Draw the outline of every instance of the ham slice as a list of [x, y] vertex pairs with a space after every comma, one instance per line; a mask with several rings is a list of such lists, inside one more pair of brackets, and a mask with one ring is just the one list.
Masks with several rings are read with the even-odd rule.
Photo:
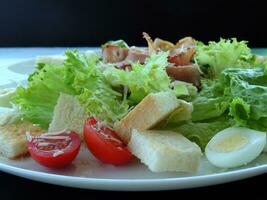
[[191, 62], [196, 51], [195, 50], [193, 47], [187, 47], [183, 46], [179, 48], [172, 51], [169, 56], [168, 59], [169, 62], [172, 63], [173, 63], [178, 66], [183, 65], [189, 65]]
[[194, 39], [191, 37], [185, 37], [175, 44], [172, 49], [168, 58], [168, 62], [171, 63], [166, 69], [167, 74], [175, 80], [178, 80], [194, 84], [196, 87], [200, 87], [200, 73], [198, 69], [192, 64], [193, 56], [194, 56], [196, 52], [195, 47], [196, 43]]
[[132, 61], [136, 61], [134, 62], [138, 61], [142, 64], [144, 64], [147, 57], [149, 56], [148, 51], [147, 49], [136, 48], [132, 48], [129, 50], [128, 57], [127, 55], [126, 60]]
[[115, 63], [123, 61], [127, 57], [129, 49], [127, 48], [123, 48], [119, 46], [111, 45], [106, 45], [106, 46], [102, 48], [102, 52], [103, 60], [104, 63]]
[[116, 63], [116, 66], [119, 68], [125, 69], [126, 67], [130, 67], [131, 64], [129, 63], [134, 62], [138, 62], [142, 64], [144, 64], [146, 59], [147, 59], [148, 55], [149, 57], [148, 51], [147, 49], [135, 48], [130, 48], [128, 54], [128, 56], [123, 61]]
[[173, 48], [174, 49], [181, 48], [183, 46], [190, 47], [194, 47], [196, 44], [195, 38], [194, 40], [192, 37], [186, 37], [182, 39], [177, 42]]
[[149, 54], [151, 54], [156, 52], [160, 49], [157, 49], [157, 48], [150, 36], [145, 32], [143, 32], [143, 36], [145, 40], [146, 40], [148, 44], [148, 48]]
[[191, 83], [197, 87], [200, 87], [200, 73], [198, 69], [194, 66], [193, 65], [177, 66], [171, 66], [171, 65], [166, 68], [166, 70], [167, 74], [172, 78], [175, 80], [178, 80], [186, 82]]

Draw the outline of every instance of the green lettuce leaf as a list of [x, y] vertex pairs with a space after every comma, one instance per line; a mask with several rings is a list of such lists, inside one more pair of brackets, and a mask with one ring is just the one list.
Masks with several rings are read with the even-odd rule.
[[223, 71], [217, 80], [213, 81], [207, 80], [202, 80], [202, 90], [192, 102], [193, 106], [192, 118], [191, 121], [174, 123], [165, 125], [164, 128], [165, 128], [177, 131], [181, 133], [201, 146], [203, 149], [212, 136], [222, 129], [235, 125], [239, 126], [243, 126], [261, 131], [267, 131], [267, 81], [266, 66], [251, 68], [246, 69], [242, 68], [228, 68]]
[[224, 87], [221, 86], [218, 82], [214, 81], [207, 80], [203, 80], [202, 83], [202, 87], [203, 87], [201, 91], [193, 101], [192, 100], [193, 106], [192, 121], [200, 121], [209, 119], [221, 116], [225, 113], [229, 106], [230, 100], [230, 98], [224, 96]]
[[134, 105], [138, 103], [148, 94], [163, 91], [170, 91], [170, 84], [171, 80], [167, 74], [165, 69], [168, 64], [167, 58], [168, 56], [168, 52], [160, 52], [157, 54], [153, 54], [149, 57], [144, 65], [137, 63], [132, 63], [132, 69], [131, 71], [116, 69], [114, 66], [104, 71], [104, 75], [109, 84], [114, 87], [125, 86], [130, 89], [130, 95], [128, 99], [131, 105]]
[[178, 123], [174, 124], [174, 123], [170, 124], [167, 126], [163, 127], [163, 129], [170, 130], [177, 132], [182, 134], [190, 140], [194, 142], [200, 146], [203, 151], [204, 151], [205, 147], [210, 140], [215, 134], [224, 129], [234, 125], [235, 124], [231, 118], [226, 115], [217, 118], [213, 118], [209, 120], [206, 121], [196, 122], [187, 121], [182, 123]]
[[246, 125], [249, 118], [250, 112], [250, 105], [245, 102], [242, 98], [235, 98], [230, 104], [230, 114], [236, 121], [238, 125]]
[[13, 103], [19, 107], [19, 111], [22, 118], [31, 122], [35, 124], [39, 124], [43, 128], [47, 128], [52, 118], [53, 114], [53, 110], [59, 96], [60, 92], [75, 95], [76, 93], [75, 89], [71, 85], [74, 79], [74, 75], [69, 72], [69, 70], [64, 67], [59, 67], [51, 65], [46, 65], [45, 67], [33, 76], [30, 76], [27, 87], [19, 86], [16, 91], [16, 95], [13, 99]]
[[38, 69], [30, 76], [26, 87], [19, 86], [17, 89], [16, 95], [13, 99], [13, 103], [18, 107], [22, 118], [31, 122], [37, 124], [46, 129], [51, 121], [53, 115], [53, 111], [60, 93], [64, 93], [72, 95], [77, 95], [81, 103], [86, 109], [89, 115], [95, 115], [100, 118], [107, 121], [113, 121], [122, 117], [128, 110], [128, 104], [123, 98], [122, 94], [112, 89], [110, 85], [106, 81], [102, 73], [97, 69], [96, 64], [99, 58], [95, 57], [89, 60], [85, 55], [81, 55], [76, 51], [68, 51], [64, 54], [68, 57], [62, 66], [48, 65], [47, 64]]
[[181, 81], [175, 81], [170, 84], [170, 85], [175, 95], [180, 98], [186, 100], [190, 101], [190, 100], [195, 98], [197, 96], [198, 92], [197, 88], [193, 85], [193, 84]]
[[259, 120], [262, 118], [267, 118], [267, 76], [265, 72], [265, 67], [258, 67], [256, 68], [250, 68], [246, 69], [238, 68], [229, 68], [224, 70], [221, 74], [218, 80], [214, 81], [210, 81], [203, 82], [203, 89], [193, 101], [194, 110], [192, 119], [195, 121], [199, 121], [204, 120], [223, 115], [226, 112], [233, 117], [238, 125], [246, 125], [249, 121], [254, 120]]
[[211, 41], [207, 46], [202, 43], [198, 43], [197, 48], [195, 59], [203, 73], [209, 78], [213, 79], [218, 78], [220, 74], [224, 69], [229, 68], [245, 68], [250, 67], [256, 65], [256, 57], [252, 54], [250, 49], [247, 45], [247, 42], [243, 41], [238, 42], [234, 37], [232, 40], [220, 39], [219, 43]]
[[67, 59], [65, 64], [71, 68], [75, 67], [79, 67], [80, 69], [76, 74], [73, 82], [73, 86], [76, 90], [78, 94], [78, 99], [80, 100], [81, 104], [85, 106], [87, 111], [89, 115], [95, 115], [101, 119], [109, 122], [113, 122], [120, 119], [127, 113], [129, 108], [128, 103], [121, 93], [114, 90], [112, 88], [108, 83], [100, 70], [96, 66], [96, 59], [89, 59], [84, 56], [80, 56], [71, 52], [66, 52]]
[[230, 96], [233, 100], [230, 109], [230, 114], [233, 116], [237, 123], [246, 125], [250, 121], [256, 121], [260, 122], [263, 118], [267, 118], [267, 76], [265, 72], [265, 67], [260, 67], [252, 69], [228, 69], [223, 72], [220, 78], [221, 83], [225, 88], [225, 96]]
[[169, 127], [177, 126], [178, 124], [182, 124], [186, 121], [187, 121], [191, 120], [193, 108], [192, 104], [180, 99], [177, 99], [178, 105], [176, 109], [163, 120], [159, 123], [157, 127], [162, 127], [160, 128]]
[[131, 64], [133, 70], [130, 71], [118, 69], [114, 67], [110, 67], [104, 71], [104, 75], [109, 84], [115, 88], [126, 87], [131, 92], [128, 98], [130, 105], [135, 105], [139, 103], [147, 94], [154, 93], [164, 91], [171, 91], [179, 98], [186, 100], [190, 100], [197, 96], [197, 88], [191, 84], [186, 82], [178, 81], [171, 82], [170, 78], [167, 74], [165, 69], [168, 64], [168, 52], [158, 52], [157, 54], [153, 54], [149, 57], [144, 65], [137, 62]]
[[267, 81], [266, 66], [248, 69], [236, 68], [229, 68], [224, 70], [217, 81], [213, 81], [213, 84], [209, 84], [208, 82], [204, 82], [203, 89], [193, 101], [194, 110], [192, 114], [192, 120], [196, 122], [197, 121], [205, 120], [220, 116], [227, 112], [232, 117], [237, 125], [241, 126], [256, 127], [257, 130], [264, 130], [266, 126], [262, 122], [267, 120]]

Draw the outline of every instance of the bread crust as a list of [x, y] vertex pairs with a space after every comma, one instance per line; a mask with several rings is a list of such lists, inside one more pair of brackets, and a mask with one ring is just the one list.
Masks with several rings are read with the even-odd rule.
[[130, 141], [132, 129], [134, 128], [140, 130], [146, 130], [151, 128], [167, 117], [170, 113], [176, 109], [179, 104], [174, 94], [170, 92], [161, 92], [157, 93], [151, 94], [147, 96], [131, 111], [122, 119], [114, 124], [114, 128], [117, 133], [126, 144]]
[[39, 127], [35, 126], [31, 123], [27, 122], [21, 122], [19, 123], [13, 124], [9, 124], [2, 126], [0, 126], [0, 154], [7, 158], [14, 159], [22, 157], [27, 155], [28, 153], [27, 143], [26, 132], [29, 132], [33, 134], [37, 134], [46, 132], [46, 131], [39, 128]]
[[77, 97], [70, 95], [62, 93], [61, 93], [59, 97], [53, 113], [53, 118], [49, 126], [49, 132], [59, 131], [64, 130], [68, 130], [75, 131], [83, 140], [83, 127], [86, 120], [88, 116], [85, 109], [80, 103]]
[[190, 141], [182, 135], [178, 133], [171, 131], [153, 130], [143, 131], [139, 131], [134, 128], [132, 135], [130, 142], [129, 141], [128, 147], [134, 155], [140, 159], [151, 171], [156, 172], [176, 171], [177, 172], [188, 172], [192, 173], [197, 171], [200, 163], [201, 151], [198, 145]]

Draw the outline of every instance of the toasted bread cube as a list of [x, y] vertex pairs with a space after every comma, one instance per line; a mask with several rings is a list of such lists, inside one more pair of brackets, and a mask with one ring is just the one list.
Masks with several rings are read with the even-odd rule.
[[54, 112], [52, 121], [49, 126], [49, 132], [51, 132], [65, 130], [75, 131], [76, 133], [80, 135], [81, 138], [83, 138], [83, 127], [86, 120], [88, 116], [85, 109], [80, 103], [77, 97], [70, 95], [61, 93], [59, 97], [56, 105], [54, 109]]
[[114, 124], [114, 129], [125, 143], [128, 143], [131, 137], [131, 133], [133, 128], [140, 130], [146, 130], [154, 126], [167, 117], [170, 113], [176, 109], [179, 104], [175, 95], [171, 92], [160, 92], [158, 93], [154, 93], [147, 96], [132, 110], [122, 119]]
[[157, 130], [141, 131], [134, 129], [132, 132], [132, 136], [128, 146], [132, 153], [141, 160], [144, 164], [146, 164], [151, 171], [156, 172], [174, 171], [179, 172], [194, 172], [198, 169], [200, 161], [201, 153], [201, 149], [194, 143], [190, 141], [182, 135], [178, 133], [169, 131], [161, 131]]
[[5, 157], [12, 159], [23, 156], [24, 155], [28, 153], [27, 143], [26, 132], [29, 132], [33, 134], [36, 134], [46, 132], [28, 122], [22, 122], [20, 123], [13, 124], [9, 124], [2, 126], [0, 126], [0, 154], [1, 154]]

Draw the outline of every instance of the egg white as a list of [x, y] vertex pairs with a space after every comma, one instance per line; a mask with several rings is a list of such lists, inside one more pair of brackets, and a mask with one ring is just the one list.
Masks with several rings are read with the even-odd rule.
[[205, 153], [208, 160], [214, 165], [218, 167], [226, 168], [230, 168], [237, 167], [244, 165], [252, 161], [257, 157], [258, 157], [263, 150], [266, 144], [266, 133], [250, 129], [243, 127], [230, 127], [218, 133], [210, 140], [205, 149]]

